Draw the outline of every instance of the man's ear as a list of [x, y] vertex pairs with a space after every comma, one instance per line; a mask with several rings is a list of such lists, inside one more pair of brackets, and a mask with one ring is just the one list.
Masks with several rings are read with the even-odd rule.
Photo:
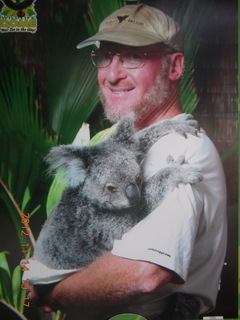
[[86, 165], [84, 160], [85, 156], [85, 147], [74, 146], [70, 145], [61, 145], [51, 149], [50, 153], [48, 155], [45, 159], [49, 166], [49, 172], [56, 172], [59, 168], [63, 168], [66, 174], [68, 181], [68, 185], [71, 187], [76, 187], [84, 181], [86, 177]]
[[179, 52], [178, 52], [168, 55], [170, 56], [169, 73], [169, 79], [173, 81], [179, 80], [181, 78], [184, 71], [184, 58], [183, 53]]

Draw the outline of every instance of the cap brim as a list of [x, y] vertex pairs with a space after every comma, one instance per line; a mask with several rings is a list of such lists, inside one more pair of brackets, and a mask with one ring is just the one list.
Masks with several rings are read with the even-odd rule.
[[100, 41], [105, 41], [112, 42], [129, 46], [146, 46], [151, 45], [157, 43], [161, 43], [161, 39], [157, 38], [153, 36], [149, 36], [149, 34], [145, 35], [143, 33], [139, 34], [135, 33], [128, 33], [127, 36], [122, 33], [119, 33], [119, 31], [113, 32], [115, 31], [110, 31], [112, 32], [99, 32], [92, 37], [89, 38], [78, 44], [77, 47], [78, 49], [91, 45], [98, 45]]

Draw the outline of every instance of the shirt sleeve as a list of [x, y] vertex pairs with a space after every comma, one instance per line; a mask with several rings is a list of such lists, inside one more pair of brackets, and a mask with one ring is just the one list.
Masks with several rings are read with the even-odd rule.
[[190, 185], [181, 185], [168, 193], [164, 200], [154, 211], [127, 233], [123, 236], [122, 240], [116, 240], [112, 252], [114, 254], [126, 258], [151, 262], [162, 266], [175, 272], [185, 281], [187, 276], [191, 259], [198, 222], [201, 205], [201, 201], [197, 201], [193, 194], [193, 191]]
[[[123, 236], [121, 240], [116, 240], [112, 252], [114, 254], [126, 258], [151, 262], [162, 266], [175, 272], [185, 281], [187, 277], [199, 221], [202, 208], [202, 199], [199, 193], [190, 185], [179, 184], [174, 190], [170, 190], [157, 208], [143, 220], [127, 233]], [[167, 156], [171, 155], [176, 159], [183, 154], [189, 163], [193, 162], [196, 167], [197, 163], [193, 155], [189, 153], [188, 143], [191, 141], [177, 135], [169, 135], [161, 141], [161, 143], [151, 150], [145, 162], [144, 166], [145, 178], [155, 173], [160, 169], [167, 165], [166, 160]]]

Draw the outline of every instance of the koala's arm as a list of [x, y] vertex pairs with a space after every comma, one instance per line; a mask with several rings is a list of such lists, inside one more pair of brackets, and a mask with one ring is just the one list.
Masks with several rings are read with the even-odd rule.
[[[48, 293], [45, 305], [52, 306], [66, 306], [83, 304], [107, 306], [130, 302], [135, 299], [144, 295], [154, 292], [169, 282], [175, 282], [175, 277], [173, 272], [164, 268], [148, 262], [127, 259], [116, 256], [109, 252], [99, 258], [83, 270], [68, 277], [55, 285], [52, 290]], [[49, 307], [45, 307], [45, 310], [49, 310]], [[34, 298], [33, 294], [29, 297]]]
[[144, 129], [137, 132], [136, 135], [138, 139], [139, 143], [140, 150], [145, 154], [149, 148], [162, 137], [168, 134], [172, 133], [176, 133], [185, 137], [186, 138], [188, 134], [197, 135], [199, 130], [198, 121], [194, 120], [192, 115], [184, 113], [178, 115], [171, 119], [167, 119], [163, 120], [156, 124], [150, 126]]

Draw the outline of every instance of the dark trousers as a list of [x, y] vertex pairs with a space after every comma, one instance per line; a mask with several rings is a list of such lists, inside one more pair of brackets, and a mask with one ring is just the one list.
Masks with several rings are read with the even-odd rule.
[[195, 320], [199, 318], [200, 307], [200, 303], [198, 299], [191, 295], [186, 294], [182, 293], [174, 293], [174, 294], [170, 296], [169, 306], [168, 307], [166, 311], [165, 311], [160, 315], [155, 316], [151, 318], [146, 319], [148, 320]]
[[[199, 318], [200, 302], [193, 296], [181, 293], [173, 293], [169, 298], [169, 304], [166, 310], [162, 314], [151, 317], [147, 317], [147, 320], [195, 320]], [[89, 313], [89, 308], [84, 309], [80, 307], [71, 307], [67, 313], [65, 320], [109, 320], [110, 317], [105, 315], [103, 310], [99, 311], [92, 309], [93, 313]], [[115, 314], [125, 313], [121, 310], [121, 312]]]

